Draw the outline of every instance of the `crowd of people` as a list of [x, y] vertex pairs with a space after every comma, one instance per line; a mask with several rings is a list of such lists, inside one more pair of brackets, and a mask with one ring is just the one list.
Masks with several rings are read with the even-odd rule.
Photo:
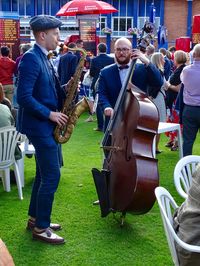
[[[29, 207], [27, 228], [32, 231], [33, 238], [52, 244], [62, 244], [66, 241], [53, 231], [62, 229], [60, 224], [51, 223], [51, 213], [54, 197], [60, 178], [60, 168], [63, 164], [61, 146], [55, 140], [53, 136], [55, 125], [62, 127], [68, 122], [68, 116], [60, 111], [68, 92], [68, 88], [73, 84], [73, 79], [82, 53], [73, 49], [83, 48], [83, 41], [79, 40], [75, 43], [69, 43], [68, 47], [72, 49], [67, 50], [65, 46], [59, 46], [59, 28], [61, 24], [60, 20], [50, 16], [41, 15], [31, 18], [30, 24], [35, 40], [35, 45], [25, 44], [20, 45], [20, 55], [15, 62], [10, 57], [10, 52], [7, 46], [1, 46], [0, 67], [0, 127], [15, 125], [20, 132], [26, 135], [33, 145], [36, 151], [36, 173]], [[187, 53], [183, 51], [176, 51], [174, 46], [168, 50], [161, 48], [158, 52], [152, 44], [146, 47], [146, 51], [132, 48], [132, 44], [126, 37], [118, 39], [114, 45], [114, 57], [107, 55], [107, 48], [105, 43], [99, 43], [97, 47], [97, 56], [89, 59], [90, 65], [86, 67], [82, 77], [83, 84], [89, 88], [85, 93], [95, 105], [90, 115], [96, 112], [97, 124], [95, 130], [105, 132], [109, 121], [113, 114], [117, 98], [129, 72], [132, 60], [136, 62], [131, 82], [148, 96], [151, 101], [155, 104], [158, 110], [160, 122], [170, 122], [181, 123], [183, 130], [183, 150], [184, 156], [192, 154], [192, 149], [200, 124], [200, 93], [198, 89], [200, 82], [199, 68], [200, 60], [200, 44], [196, 45], [193, 50], [192, 64]], [[172, 131], [169, 135], [169, 141], [165, 144], [173, 151], [178, 149], [176, 134]], [[157, 135], [156, 144], [156, 153], [160, 153], [159, 146], [159, 135]], [[84, 82], [84, 75], [89, 77], [89, 83]], [[79, 101], [78, 92], [75, 101]], [[58, 53], [55, 51], [59, 47]]]
[[[152, 44], [151, 44], [146, 47], [146, 52], [140, 50], [140, 55], [148, 59], [148, 64], [153, 65], [159, 72], [162, 77], [162, 86], [147, 84], [145, 88], [142, 84], [133, 83], [144, 91], [154, 103], [157, 107], [159, 112], [160, 122], [165, 122], [180, 123], [183, 130], [183, 149], [184, 155], [192, 154], [192, 146], [195, 140], [199, 126], [198, 121], [192, 121], [192, 126], [188, 124], [188, 116], [185, 120], [185, 113], [188, 108], [187, 104], [189, 96], [183, 93], [184, 83], [181, 78], [181, 74], [184, 68], [192, 62], [194, 63], [193, 66], [198, 64], [198, 52], [194, 52], [198, 47], [195, 48], [192, 54], [194, 58], [190, 58], [186, 52], [182, 51], [176, 51], [175, 47], [171, 47], [167, 50], [163, 47], [158, 52]], [[107, 48], [105, 43], [100, 43], [97, 47], [97, 56], [88, 59], [89, 64], [84, 70], [81, 80], [81, 96], [77, 94], [76, 103], [82, 95], [86, 96], [91, 104], [90, 116], [86, 121], [95, 121], [93, 114], [96, 113], [97, 126], [93, 130], [104, 132], [108, 123], [110, 114], [102, 99], [104, 91], [102, 93], [101, 84], [101, 70], [105, 67], [118, 62], [118, 57], [130, 57], [129, 60], [134, 56], [131, 49], [124, 51], [122, 55], [115, 50], [114, 57], [107, 55]], [[15, 61], [10, 58], [10, 52], [7, 46], [1, 46], [0, 69], [0, 83], [2, 84], [5, 101], [10, 103], [10, 108], [15, 119], [18, 106], [16, 99], [16, 93], [18, 82], [18, 70], [20, 62], [23, 57], [24, 53], [28, 51], [33, 45], [27, 43], [19, 45], [20, 55]], [[75, 73], [81, 55], [80, 51], [72, 50], [78, 48], [83, 48], [83, 40], [77, 40], [76, 43], [68, 43], [68, 47], [73, 49], [68, 51], [66, 46], [61, 44], [52, 51], [48, 51], [49, 61], [58, 77], [61, 86], [65, 85]], [[178, 142], [175, 130], [165, 134], [170, 138], [166, 145], [173, 151], [178, 150]], [[156, 136], [156, 152], [158, 155], [161, 151], [159, 148], [159, 135]], [[129, 68], [119, 71], [119, 75], [124, 72], [124, 77]], [[184, 115], [183, 114], [183, 103], [186, 103]], [[141, 58], [137, 57], [138, 59], [137, 64], [142, 62]], [[193, 104], [189, 104], [190, 108], [194, 109]], [[115, 90], [114, 98], [118, 96]], [[190, 87], [190, 85], [187, 80], [187, 87]], [[118, 85], [121, 89], [122, 82]], [[109, 93], [112, 90], [109, 86]], [[199, 97], [193, 94], [192, 97]], [[196, 129], [192, 128], [196, 125]], [[187, 148], [189, 144], [191, 148]], [[182, 127], [184, 122], [185, 127]]]

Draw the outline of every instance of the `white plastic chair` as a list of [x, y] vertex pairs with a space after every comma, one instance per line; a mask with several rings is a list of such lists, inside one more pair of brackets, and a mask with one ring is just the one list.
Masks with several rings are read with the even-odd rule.
[[0, 171], [3, 172], [2, 176], [1, 176], [3, 183], [4, 188], [8, 193], [10, 190], [10, 167], [13, 166], [16, 180], [16, 185], [17, 183], [19, 197], [21, 200], [23, 199], [21, 182], [20, 177], [18, 166], [16, 162], [14, 154], [15, 154], [15, 149], [18, 141], [20, 137], [20, 133], [16, 131], [16, 128], [12, 126], [7, 126], [9, 127], [4, 127], [0, 128]]
[[168, 244], [172, 257], [174, 264], [178, 266], [180, 264], [179, 263], [175, 246], [175, 242], [187, 251], [200, 253], [200, 246], [191, 245], [184, 242], [179, 238], [174, 230], [173, 225], [173, 213], [174, 211], [178, 206], [173, 198], [170, 194], [165, 188], [161, 187], [157, 187], [155, 190], [155, 194], [159, 205], [161, 215], [166, 236], [167, 238]]
[[35, 153], [35, 149], [32, 144], [29, 144], [29, 141], [27, 137], [25, 136], [27, 135], [20, 135], [22, 136], [19, 147], [20, 147], [20, 149], [22, 153], [22, 157], [19, 161], [18, 159], [17, 162], [20, 174], [21, 182], [22, 187], [24, 187], [25, 183], [24, 178], [24, 159], [25, 155], [34, 155]]
[[188, 155], [179, 160], [174, 170], [174, 181], [176, 189], [180, 196], [184, 198], [185, 200], [187, 197], [188, 191], [191, 185], [192, 180], [192, 176], [196, 169], [198, 163], [200, 163], [200, 156], [194, 155]]

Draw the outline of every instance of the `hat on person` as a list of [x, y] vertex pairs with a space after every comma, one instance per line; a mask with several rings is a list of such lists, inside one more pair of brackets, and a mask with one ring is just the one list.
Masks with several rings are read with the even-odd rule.
[[58, 19], [52, 16], [46, 15], [37, 15], [32, 18], [29, 23], [32, 30], [37, 32], [38, 31], [42, 31], [50, 29], [53, 29], [61, 26], [62, 24], [62, 22]]

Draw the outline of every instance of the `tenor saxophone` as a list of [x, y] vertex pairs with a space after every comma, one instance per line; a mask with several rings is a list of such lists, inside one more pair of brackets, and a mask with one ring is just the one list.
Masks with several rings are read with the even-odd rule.
[[84, 64], [86, 56], [86, 52], [84, 49], [76, 48], [66, 48], [69, 50], [75, 51], [79, 51], [83, 54], [82, 55], [77, 66], [75, 73], [73, 76], [73, 80], [72, 84], [68, 90], [66, 99], [62, 108], [61, 112], [67, 115], [68, 116], [68, 120], [66, 124], [64, 126], [60, 127], [57, 125], [54, 131], [54, 137], [56, 141], [57, 142], [61, 144], [66, 143], [70, 138], [76, 123], [81, 114], [86, 111], [90, 109], [89, 103], [85, 96], [76, 104], [75, 105], [75, 101], [77, 94], [77, 90], [82, 72], [84, 67]]

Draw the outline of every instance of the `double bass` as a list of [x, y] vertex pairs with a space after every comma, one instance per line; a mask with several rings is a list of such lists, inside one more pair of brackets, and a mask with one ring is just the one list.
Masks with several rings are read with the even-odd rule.
[[159, 121], [159, 117], [157, 108], [149, 99], [146, 94], [136, 87], [129, 89], [129, 83], [132, 78], [136, 61], [132, 59], [130, 69], [121, 90], [116, 103], [113, 116], [110, 120], [102, 142], [102, 146], [105, 156], [102, 170], [100, 171], [93, 167], [92, 172], [99, 200], [102, 218], [106, 216], [111, 212], [121, 212], [123, 218], [126, 213], [139, 214], [143, 214], [149, 211], [152, 207], [155, 201], [154, 189], [158, 186], [159, 182], [158, 165], [157, 159], [154, 158], [153, 145], [154, 139], [157, 132]]

